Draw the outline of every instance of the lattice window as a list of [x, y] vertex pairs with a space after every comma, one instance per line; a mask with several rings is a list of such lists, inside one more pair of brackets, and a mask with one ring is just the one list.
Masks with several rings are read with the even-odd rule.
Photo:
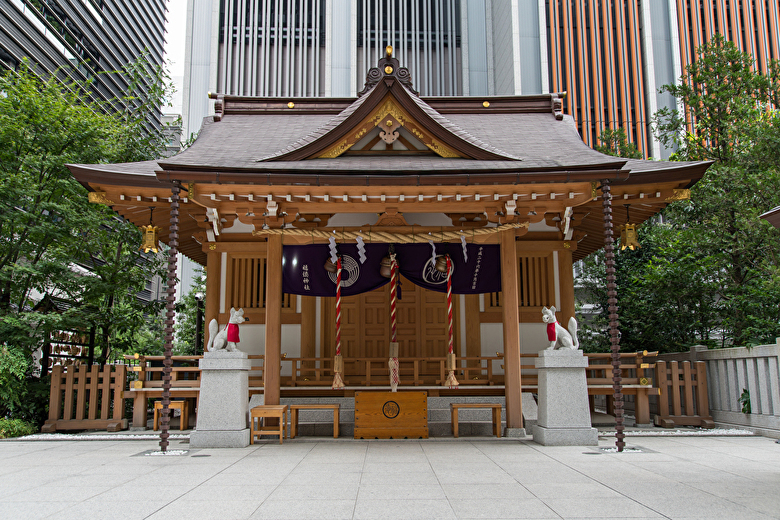
[[[264, 310], [266, 306], [266, 258], [253, 255], [229, 254], [228, 258], [226, 299], [227, 307], [241, 308], [245, 310]], [[295, 295], [283, 294], [282, 299], [282, 308], [292, 312], [296, 311], [297, 300]]]
[[[538, 307], [551, 305], [555, 303], [554, 292], [554, 275], [552, 254], [544, 256], [524, 256], [518, 257], [518, 293], [519, 307]], [[497, 310], [502, 308], [503, 296], [501, 292], [487, 294], [486, 307], [490, 310]]]

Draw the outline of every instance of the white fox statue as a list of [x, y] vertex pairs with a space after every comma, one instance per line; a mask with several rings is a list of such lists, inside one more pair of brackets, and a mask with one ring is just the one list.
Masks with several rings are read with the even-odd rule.
[[547, 333], [549, 344], [546, 350], [555, 350], [565, 348], [575, 350], [579, 348], [579, 344], [577, 334], [577, 323], [574, 317], [571, 317], [568, 324], [568, 331], [559, 324], [555, 316], [556, 309], [553, 305], [551, 308], [543, 307], [542, 312], [543, 318], [543, 322], [547, 324]]
[[236, 310], [231, 307], [229, 321], [227, 326], [223, 330], [218, 332], [219, 327], [216, 319], [212, 319], [209, 325], [209, 340], [206, 348], [206, 352], [224, 350], [231, 352], [240, 352], [237, 346], [239, 342], [239, 334], [238, 325], [245, 321], [243, 308]]

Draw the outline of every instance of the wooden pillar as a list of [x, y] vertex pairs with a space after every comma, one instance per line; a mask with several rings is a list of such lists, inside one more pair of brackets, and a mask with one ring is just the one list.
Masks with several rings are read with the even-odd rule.
[[206, 284], [205, 311], [205, 340], [207, 345], [209, 338], [208, 325], [212, 319], [218, 319], [220, 295], [222, 288], [220, 285], [221, 275], [221, 252], [209, 251], [207, 254]]
[[503, 304], [503, 335], [505, 364], [506, 428], [523, 428], [521, 388], [521, 365], [519, 333], [518, 281], [515, 233], [512, 229], [501, 233], [501, 269]]
[[[569, 247], [558, 252], [560, 299], [561, 307], [559, 317], [561, 324], [568, 324], [569, 318], [574, 317], [575, 313], [575, 307], [572, 251]], [[565, 246], [570, 242], [564, 242]]]
[[282, 235], [269, 235], [268, 239], [266, 277], [265, 341], [265, 355], [263, 372], [264, 404], [279, 404], [280, 396], [281, 331], [282, 305]]

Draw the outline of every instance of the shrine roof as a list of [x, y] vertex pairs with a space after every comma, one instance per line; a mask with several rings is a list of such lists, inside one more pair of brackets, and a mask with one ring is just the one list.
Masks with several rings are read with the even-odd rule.
[[780, 205], [767, 212], [759, 216], [766, 220], [770, 223], [776, 228], [780, 228]]
[[693, 163], [628, 160], [596, 152], [582, 141], [572, 117], [563, 114], [563, 94], [478, 97], [422, 97], [414, 90], [408, 70], [389, 53], [367, 74], [365, 87], [356, 98], [253, 98], [212, 94], [216, 114], [206, 118], [194, 144], [173, 157], [138, 163], [103, 165], [70, 165], [73, 174], [82, 184], [96, 183], [160, 188], [171, 181], [245, 184], [338, 185], [458, 185], [550, 183], [610, 180], [617, 183], [655, 182], [688, 179], [693, 183], [703, 175], [708, 163]]
[[[582, 142], [571, 117], [566, 116], [563, 121], [556, 121], [552, 114], [526, 113], [512, 113], [448, 114], [451, 129], [457, 127], [459, 133], [468, 135], [474, 142], [492, 142], [491, 150], [511, 150], [518, 159], [512, 160], [480, 160], [417, 155], [340, 156], [332, 159], [313, 159], [289, 161], [268, 161], [281, 153], [298, 149], [301, 143], [310, 143], [318, 136], [326, 134], [336, 123], [328, 117], [318, 114], [270, 114], [226, 115], [218, 122], [206, 119], [199, 136], [190, 148], [176, 156], [159, 161], [161, 169], [209, 169], [238, 170], [246, 172], [313, 171], [344, 173], [369, 171], [379, 173], [390, 168], [396, 173], [425, 171], [445, 173], [449, 171], [494, 172], [534, 172], [547, 169], [576, 169], [596, 165], [620, 170], [626, 159], [607, 156], [593, 150]], [[315, 133], [311, 132], [312, 127], [319, 130]]]
[[[488, 98], [427, 98], [422, 101], [430, 112], [446, 111], [437, 120], [443, 127], [474, 145], [504, 158], [487, 160], [429, 155], [378, 154], [370, 155], [343, 154], [333, 158], [283, 159], [283, 155], [298, 152], [334, 130], [347, 119], [367, 96], [350, 105], [347, 100], [294, 100], [301, 110], [287, 109], [287, 99], [221, 97], [225, 107], [222, 115], [206, 117], [196, 141], [186, 150], [170, 158], [136, 163], [70, 166], [74, 174], [84, 184], [91, 182], [153, 187], [172, 179], [255, 184], [282, 183], [342, 184], [347, 185], [501, 183], [512, 184], [610, 179], [614, 182], [625, 182], [632, 177], [659, 178], [677, 173], [688, 178], [700, 178], [708, 163], [629, 160], [605, 155], [592, 149], [583, 142], [571, 117], [553, 113], [554, 95], [540, 96]], [[481, 110], [483, 101], [490, 102], [490, 108]], [[539, 110], [540, 104], [546, 104], [546, 111]]]
[[[578, 240], [575, 260], [603, 246], [601, 203], [593, 194], [604, 179], [617, 189], [624, 205], [615, 208], [615, 215], [623, 220], [622, 207], [633, 204], [631, 213], [638, 224], [645, 221], [703, 176], [710, 162], [671, 162], [628, 159], [601, 154], [584, 143], [571, 116], [563, 114], [563, 94], [477, 97], [420, 97], [414, 90], [407, 70], [389, 55], [367, 74], [366, 87], [354, 98], [253, 98], [213, 94], [215, 114], [205, 118], [197, 139], [187, 149], [172, 157], [152, 161], [118, 164], [68, 165], [75, 178], [95, 194], [93, 201], [108, 204], [139, 226], [149, 222], [152, 205], [169, 198], [174, 180], [187, 185], [179, 227], [181, 252], [201, 263], [205, 261], [203, 243], [214, 240], [221, 223], [232, 224], [236, 220], [252, 226], [294, 225], [313, 226], [339, 212], [338, 202], [329, 202], [328, 186], [371, 186], [359, 196], [364, 207], [352, 205], [350, 211], [374, 212], [384, 210], [385, 197], [394, 198], [398, 211], [449, 212], [454, 226], [473, 213], [500, 220], [510, 210], [530, 223], [531, 215], [542, 219], [551, 214], [577, 222], [578, 235], [565, 240]], [[489, 193], [490, 209], [480, 200], [482, 186], [525, 185], [530, 190], [505, 190]], [[161, 212], [154, 223], [161, 228], [160, 240], [167, 241], [169, 228]], [[453, 204], [448, 197], [462, 197], [469, 198], [469, 205]], [[402, 192], [417, 186], [408, 204]], [[280, 191], [281, 202], [272, 201], [270, 191]], [[251, 186], [268, 186], [269, 195]], [[253, 206], [256, 195], [263, 202]]]

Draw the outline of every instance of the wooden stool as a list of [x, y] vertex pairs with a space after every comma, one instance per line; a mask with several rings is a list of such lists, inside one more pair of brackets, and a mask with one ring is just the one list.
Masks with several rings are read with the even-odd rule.
[[458, 411], [460, 408], [477, 409], [482, 408], [484, 409], [492, 409], [493, 434], [497, 437], [501, 437], [501, 419], [502, 405], [497, 403], [451, 403], [452, 431], [455, 438], [458, 438]]
[[[270, 435], [278, 435], [281, 445], [286, 433], [286, 417], [288, 405], [260, 405], [253, 407], [250, 411], [250, 444], [253, 444], [255, 436]], [[277, 418], [279, 422], [278, 426], [266, 426], [264, 421], [268, 418]], [[260, 427], [260, 421], [264, 423]]]
[[339, 404], [294, 404], [290, 406], [290, 415], [291, 419], [290, 428], [290, 438], [293, 439], [297, 435], [298, 425], [299, 410], [304, 409], [310, 410], [327, 409], [332, 409], [334, 414], [333, 425], [333, 437], [338, 439], [339, 433]]
[[[172, 410], [177, 409], [181, 411], [179, 429], [184, 430], [188, 428], [188, 410], [187, 401], [171, 401], [168, 408], [170, 413]], [[153, 428], [155, 431], [159, 429], [159, 420], [162, 409], [162, 401], [155, 401], [154, 408], [154, 413]]]

